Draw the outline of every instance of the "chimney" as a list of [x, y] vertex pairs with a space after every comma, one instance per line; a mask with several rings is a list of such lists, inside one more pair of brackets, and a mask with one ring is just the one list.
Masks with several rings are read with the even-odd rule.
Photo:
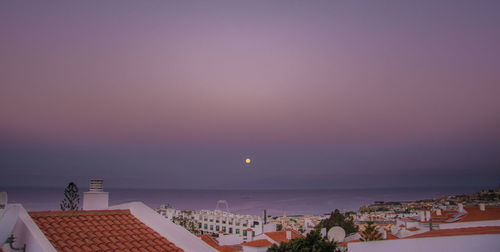
[[436, 211], [436, 215], [441, 216], [442, 214], [441, 209], [438, 208]]
[[247, 229], [247, 242], [250, 241], [254, 240], [253, 239], [253, 235], [252, 234], [253, 230], [251, 229]]
[[480, 211], [485, 211], [485, 203], [480, 203], [479, 206]]
[[321, 228], [320, 233], [321, 231], [321, 237], [324, 237], [322, 238], [326, 237], [327, 233], [326, 232], [326, 228]]
[[90, 187], [89, 192], [84, 192], [83, 199], [83, 210], [103, 210], [108, 209], [109, 197], [109, 193], [103, 191], [103, 179], [91, 179], [90, 182]]
[[419, 213], [419, 218], [421, 222], [425, 221], [425, 213], [422, 209]]
[[383, 240], [386, 240], [387, 238], [387, 231], [382, 227], [380, 227], [378, 231], [381, 235]]
[[463, 213], [464, 212], [464, 208], [462, 203], [459, 203], [458, 206], [458, 211], [459, 213]]
[[286, 238], [287, 240], [291, 240], [292, 238], [291, 231], [290, 230], [286, 230]]
[[431, 219], [431, 215], [430, 211], [425, 211], [425, 220], [428, 221]]

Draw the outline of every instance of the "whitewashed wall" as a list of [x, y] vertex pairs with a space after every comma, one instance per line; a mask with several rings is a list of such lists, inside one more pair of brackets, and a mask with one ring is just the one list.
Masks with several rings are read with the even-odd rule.
[[496, 252], [500, 251], [500, 234], [493, 234], [489, 235], [479, 235], [457, 236], [422, 238], [407, 239], [364, 242], [348, 243], [348, 252], [387, 252], [394, 251], [417, 252], [425, 251], [428, 252], [441, 252], [445, 251], [462, 252], [469, 252], [473, 251], [478, 252]]

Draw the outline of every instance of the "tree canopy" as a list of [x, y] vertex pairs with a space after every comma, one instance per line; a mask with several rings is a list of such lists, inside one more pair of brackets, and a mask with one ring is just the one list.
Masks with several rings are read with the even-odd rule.
[[376, 224], [375, 226], [374, 223], [375, 222], [369, 221], [366, 226], [364, 230], [361, 232], [361, 236], [362, 236], [360, 240], [364, 241], [368, 241], [381, 240], [382, 238], [382, 234], [380, 234], [376, 228]]
[[78, 207], [80, 199], [78, 191], [78, 188], [75, 183], [71, 182], [70, 182], [64, 191], [64, 198], [60, 204], [60, 207], [62, 211], [71, 210], [73, 211], [78, 210]]
[[321, 221], [316, 227], [317, 232], [318, 231], [322, 228], [326, 228], [327, 232], [331, 227], [338, 226], [342, 227], [345, 231], [347, 235], [358, 232], [359, 231], [358, 227], [354, 224], [352, 217], [346, 215], [341, 213], [338, 209], [335, 209], [331, 214], [329, 218]]
[[312, 231], [305, 237], [295, 238], [288, 242], [283, 242], [279, 245], [273, 244], [266, 252], [294, 252], [298, 251], [305, 252], [333, 252], [337, 251], [335, 243], [329, 241], [322, 237], [318, 231]]

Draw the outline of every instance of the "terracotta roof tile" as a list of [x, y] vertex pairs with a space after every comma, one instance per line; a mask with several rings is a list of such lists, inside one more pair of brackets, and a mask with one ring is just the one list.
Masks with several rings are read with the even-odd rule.
[[[290, 241], [287, 239], [286, 238], [286, 231], [276, 231], [278, 232], [269, 232], [263, 233], [267, 236], [273, 240], [278, 243]], [[291, 229], [287, 230], [287, 231], [291, 231], [291, 237], [292, 239], [300, 237], [302, 237], [303, 236], [296, 231]]]
[[267, 247], [272, 245], [274, 243], [272, 243], [266, 239], [258, 239], [260, 240], [256, 240], [240, 244], [243, 246], [258, 247]]
[[71, 251], [75, 252], [86, 251], [183, 251], [165, 238], [161, 236], [153, 230], [133, 216], [129, 210], [99, 210], [97, 211], [60, 211], [30, 212], [29, 214], [58, 252], [59, 251]]
[[206, 243], [212, 247], [216, 249], [221, 252], [231, 252], [242, 251], [242, 249], [241, 247], [225, 245], [221, 246], [218, 243], [214, 238], [209, 235], [205, 235], [199, 235], [199, 237]]
[[444, 229], [434, 230], [414, 235], [406, 237], [404, 238], [418, 238], [431, 237], [450, 236], [469, 235], [492, 234], [500, 234], [500, 226], [484, 226], [482, 227], [459, 228], [453, 229]]

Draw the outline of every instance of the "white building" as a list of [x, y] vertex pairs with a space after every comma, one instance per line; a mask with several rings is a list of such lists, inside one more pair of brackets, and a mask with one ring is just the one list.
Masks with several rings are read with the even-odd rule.
[[236, 214], [219, 210], [209, 210], [189, 211], [189, 213], [182, 211], [163, 205], [156, 211], [161, 215], [171, 220], [174, 217], [182, 215], [186, 218], [190, 218], [197, 222], [199, 230], [204, 234], [231, 235], [238, 235], [243, 241], [247, 241], [249, 237], [254, 237], [257, 235], [261, 234], [265, 231], [275, 231], [276, 229], [275, 225], [269, 224], [264, 225], [262, 217], [249, 215]]
[[[167, 219], [159, 215], [152, 209], [141, 202], [132, 202], [108, 207], [108, 193], [103, 192], [101, 179], [101, 188], [84, 194], [84, 210], [78, 211], [58, 211], [28, 212], [19, 204], [6, 204], [4, 215], [0, 217], [0, 222], [10, 217], [15, 224], [11, 232], [16, 241], [9, 244], [2, 244], [0, 251], [16, 251], [9, 248], [11, 244], [14, 248], [25, 248], [26, 252], [86, 251], [94, 251], [141, 250], [146, 249], [164, 251], [216, 251], [216, 250], [191, 233]], [[100, 183], [93, 180], [91, 184]]]
[[397, 225], [388, 232], [382, 230], [387, 240], [364, 242], [357, 240], [352, 240], [347, 242], [348, 252], [379, 251], [459, 251], [500, 251], [500, 206], [488, 206], [482, 205], [465, 207], [459, 203], [457, 209], [451, 210], [436, 209], [432, 211], [422, 211], [415, 217], [398, 220]]

